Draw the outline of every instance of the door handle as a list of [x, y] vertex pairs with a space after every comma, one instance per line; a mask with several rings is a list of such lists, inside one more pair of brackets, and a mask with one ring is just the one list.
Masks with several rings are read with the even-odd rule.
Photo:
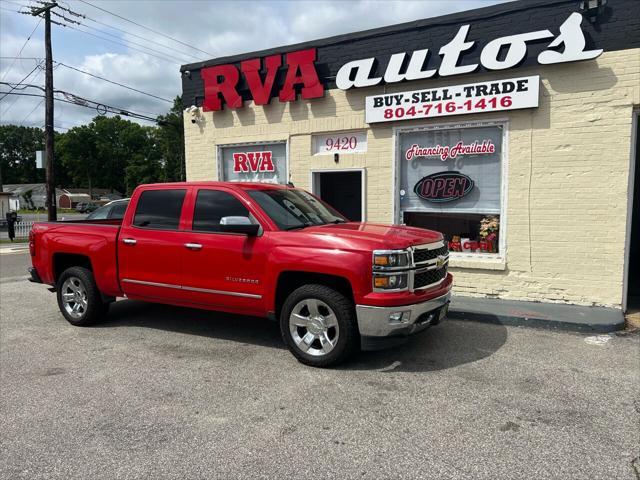
[[202, 245], [197, 243], [185, 243], [184, 245], [187, 249], [194, 250], [198, 250], [202, 249]]
[[135, 239], [129, 238], [125, 238], [122, 240], [124, 244], [131, 245], [136, 245], [137, 241]]

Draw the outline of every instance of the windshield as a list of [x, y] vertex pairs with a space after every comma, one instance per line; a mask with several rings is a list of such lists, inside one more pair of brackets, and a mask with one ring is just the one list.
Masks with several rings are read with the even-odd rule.
[[107, 219], [110, 210], [111, 210], [112, 206], [110, 205], [106, 205], [99, 208], [98, 208], [88, 215], [86, 219], [89, 220]]
[[329, 206], [323, 203], [305, 191], [296, 189], [277, 189], [272, 190], [248, 190], [249, 196], [254, 199], [281, 230], [289, 230], [316, 225], [322, 225], [330, 223], [342, 223], [347, 221], [342, 215]]

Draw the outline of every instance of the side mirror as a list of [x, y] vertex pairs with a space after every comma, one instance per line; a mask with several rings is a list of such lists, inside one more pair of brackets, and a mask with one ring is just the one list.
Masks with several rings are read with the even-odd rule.
[[245, 234], [249, 236], [256, 236], [260, 230], [260, 225], [252, 222], [248, 217], [242, 216], [229, 216], [225, 217], [222, 217], [220, 221], [220, 231], [228, 233], [234, 233]]

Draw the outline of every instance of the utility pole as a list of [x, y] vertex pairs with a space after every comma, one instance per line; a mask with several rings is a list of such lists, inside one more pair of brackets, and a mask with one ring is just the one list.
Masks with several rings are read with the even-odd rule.
[[58, 5], [56, 2], [45, 4], [42, 8], [32, 9], [31, 14], [34, 16], [38, 16], [44, 13], [45, 25], [45, 52], [46, 56], [45, 61], [45, 154], [46, 186], [46, 206], [48, 210], [48, 221], [57, 221], [56, 194], [54, 172], [54, 110], [53, 87], [53, 66], [51, 40], [51, 18], [50, 10]]
[[4, 143], [0, 143], [0, 188], [0, 192], [3, 192], [2, 173], [2, 159], [3, 161], [5, 155], [4, 150]]

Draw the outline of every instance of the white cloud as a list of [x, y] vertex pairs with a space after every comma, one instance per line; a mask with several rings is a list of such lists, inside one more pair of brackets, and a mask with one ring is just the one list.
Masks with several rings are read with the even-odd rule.
[[[99, 21], [135, 34], [127, 35], [86, 19], [85, 24], [120, 37], [106, 37], [117, 41], [143, 43], [176, 59], [174, 64], [140, 52], [135, 45], [125, 48], [111, 42], [101, 41], [73, 30], [54, 27], [54, 59], [109, 79], [171, 100], [181, 92], [179, 64], [259, 50], [439, 15], [493, 4], [503, 0], [476, 1], [472, 0], [384, 1], [366, 0], [348, 1], [176, 1], [139, 0], [134, 2], [102, 1], [96, 5], [210, 53], [206, 54], [170, 40], [78, 2], [71, 0], [60, 3]], [[142, 113], [162, 113], [169, 108], [169, 104], [59, 66], [54, 73], [55, 88], [91, 99]], [[2, 56], [15, 56], [36, 23], [33, 18], [0, 10], [0, 51]], [[8, 96], [0, 102], [0, 121], [21, 123], [42, 99]], [[67, 127], [90, 120], [97, 112], [72, 105], [56, 103], [56, 124]], [[22, 53], [23, 57], [44, 57], [41, 25]], [[18, 81], [36, 65], [33, 60], [16, 61], [7, 75], [7, 81]], [[26, 124], [43, 125], [44, 110], [41, 105], [27, 120]], [[0, 59], [0, 77], [10, 67], [11, 59]], [[37, 72], [31, 82], [43, 84], [43, 74]], [[2, 8], [13, 8], [11, 3], [1, 2]], [[88, 30], [98, 35], [107, 36], [94, 30]], [[171, 46], [170, 51], [161, 45]], [[2, 85], [0, 91], [7, 91]]]

